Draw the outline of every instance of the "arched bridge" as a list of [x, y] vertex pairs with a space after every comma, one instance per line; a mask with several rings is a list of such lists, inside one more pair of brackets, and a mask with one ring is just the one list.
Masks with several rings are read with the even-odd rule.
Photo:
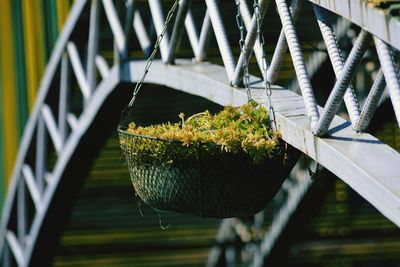
[[[396, 52], [400, 47], [400, 22], [390, 18], [390, 13], [379, 11], [362, 0], [348, 1], [316, 1], [294, 0], [288, 5], [285, 0], [258, 0], [253, 8], [244, 0], [231, 1], [230, 6], [238, 14], [236, 18], [243, 33], [239, 49], [238, 39], [232, 40], [227, 32], [232, 30], [231, 24], [236, 23], [235, 16], [221, 9], [219, 1], [213, 0], [199, 1], [181, 0], [173, 26], [166, 33], [160, 47], [161, 58], [154, 61], [145, 82], [161, 85], [206, 98], [221, 105], [239, 105], [248, 101], [247, 91], [242, 85], [243, 78], [248, 81], [252, 98], [268, 106], [269, 99], [275, 112], [277, 129], [282, 133], [283, 140], [297, 148], [344, 181], [394, 223], [400, 227], [400, 154], [371, 135], [365, 132], [377, 107], [385, 99], [389, 97], [398, 123], [400, 124], [400, 83]], [[68, 200], [82, 181], [107, 131], [114, 128], [123, 104], [118, 100], [131, 94], [117, 87], [121, 83], [135, 83], [139, 81], [156, 35], [161, 34], [167, 13], [159, 0], [139, 1], [77, 0], [59, 37], [41, 83], [36, 102], [23, 135], [1, 219], [0, 230], [0, 249], [2, 266], [38, 266], [47, 249], [45, 244], [57, 238], [59, 212], [68, 210]], [[298, 167], [292, 173], [292, 189], [274, 220], [273, 226], [257, 253], [266, 255], [310, 183], [309, 179], [295, 178], [305, 176]], [[311, 54], [305, 51], [299, 40], [300, 35], [295, 23], [301, 15], [301, 8], [306, 5], [311, 6], [322, 35], [321, 46], [328, 52]], [[352, 83], [356, 74], [368, 60], [380, 66], [374, 75], [372, 85], [362, 99], [358, 99]], [[264, 14], [275, 7], [282, 26], [274, 48], [264, 46], [269, 17]], [[334, 85], [313, 88], [311, 79], [326, 61], [330, 62], [336, 78]], [[286, 55], [291, 55], [297, 82], [290, 86], [278, 86], [276, 82]], [[354, 41], [346, 58], [337, 40], [343, 38]], [[336, 115], [344, 101], [348, 116], [348, 121]], [[322, 91], [328, 96], [326, 103], [317, 104], [315, 95]], [[221, 239], [232, 220], [224, 220], [220, 228]], [[351, 39], [346, 34], [351, 26], [358, 34]], [[205, 16], [198, 18], [192, 14], [193, 9], [201, 10]], [[208, 62], [210, 47], [215, 47], [212, 63]], [[211, 250], [209, 265], [213, 266], [213, 256], [219, 251]], [[261, 266], [261, 256], [251, 264]], [[246, 67], [250, 61], [250, 71], [256, 75], [248, 75]], [[142, 14], [147, 14], [151, 21], [146, 21]], [[136, 43], [141, 47], [141, 53], [135, 47]]]

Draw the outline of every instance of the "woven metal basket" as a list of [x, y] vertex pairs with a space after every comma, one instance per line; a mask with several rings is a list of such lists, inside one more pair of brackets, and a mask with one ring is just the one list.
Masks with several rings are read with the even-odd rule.
[[[231, 153], [223, 152], [214, 144], [208, 144], [198, 145], [194, 151], [176, 141], [167, 141], [152, 137], [138, 135], [119, 129], [120, 144], [126, 158], [132, 182], [138, 196], [146, 203], [157, 210], [170, 211], [212, 218], [249, 217], [261, 210], [275, 195], [297, 160], [298, 154], [294, 148], [284, 146], [274, 157], [256, 165], [247, 153]], [[157, 152], [157, 156], [153, 155], [155, 146], [162, 150]]]

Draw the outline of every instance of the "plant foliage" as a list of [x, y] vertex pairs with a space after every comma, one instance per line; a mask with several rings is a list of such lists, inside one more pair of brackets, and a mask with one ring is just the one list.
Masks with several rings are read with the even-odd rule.
[[[121, 138], [120, 141], [122, 146], [129, 146], [131, 153], [138, 154], [145, 160], [149, 157], [154, 158], [163, 158], [167, 155], [170, 162], [178, 160], [198, 159], [200, 150], [202, 154], [219, 154], [223, 153], [238, 154], [246, 154], [250, 156], [256, 164], [274, 156], [282, 150], [282, 143], [279, 139], [279, 134], [273, 131], [270, 126], [268, 112], [265, 108], [253, 101], [239, 107], [227, 106], [220, 112], [214, 115], [207, 111], [195, 114], [187, 118], [183, 113], [179, 114], [180, 123], [167, 123], [145, 127], [138, 126], [133, 121], [126, 130], [130, 134], [153, 137], [153, 139], [141, 138], [137, 139]], [[154, 138], [163, 140], [166, 142], [155, 142]]]

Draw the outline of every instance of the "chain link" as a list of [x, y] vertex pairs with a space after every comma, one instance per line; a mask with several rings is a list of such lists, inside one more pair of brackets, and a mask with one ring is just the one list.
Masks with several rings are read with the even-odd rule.
[[179, 0], [175, 0], [174, 4], [168, 13], [165, 22], [164, 26], [159, 36], [158, 36], [152, 52], [146, 63], [143, 74], [142, 75], [138, 83], [136, 83], [134, 90], [133, 95], [128, 105], [128, 108], [132, 106], [136, 98], [136, 96], [141, 88], [147, 75], [156, 55], [158, 51], [161, 42], [167, 30], [169, 24], [177, 9], [179, 5]]
[[259, 4], [258, 0], [254, 0], [253, 5], [254, 11], [255, 17], [256, 15], [257, 28], [257, 32], [258, 40], [259, 40], [262, 53], [262, 71], [264, 88], [267, 96], [267, 103], [269, 110], [269, 118], [273, 129], [276, 130], [276, 126], [275, 113], [274, 109], [272, 105], [272, 90], [270, 82], [269, 82], [267, 77], [268, 65], [266, 57], [265, 46], [265, 41], [263, 33], [261, 29], [261, 16], [260, 11]]
[[[239, 28], [240, 34], [239, 44], [241, 52], [244, 53], [245, 35], [245, 29], [243, 19], [240, 8], [240, 1], [242, 0], [236, 0], [237, 10], [236, 20], [238, 28]], [[250, 76], [248, 66], [248, 62], [244, 61], [242, 65], [244, 75], [243, 76], [243, 85], [245, 89], [247, 94], [248, 102], [252, 101], [251, 92], [249, 86], [250, 80]]]

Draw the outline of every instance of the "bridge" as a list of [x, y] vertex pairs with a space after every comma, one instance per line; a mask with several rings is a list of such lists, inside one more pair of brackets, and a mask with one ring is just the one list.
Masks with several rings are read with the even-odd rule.
[[[399, 21], [392, 18], [388, 10], [379, 10], [364, 1], [316, 1], [292, 0], [290, 6], [283, 0], [258, 0], [253, 8], [245, 0], [232, 1], [231, 5], [238, 15], [239, 30], [243, 32], [239, 48], [239, 40], [228, 40], [227, 25], [232, 22], [232, 16], [221, 11], [218, 1], [213, 0], [199, 1], [181, 0], [170, 30], [166, 32], [160, 46], [161, 58], [154, 60], [145, 82], [160, 85], [205, 98], [220, 105], [240, 105], [248, 100], [248, 89], [253, 99], [267, 106], [273, 107], [277, 129], [281, 132], [283, 140], [299, 150], [344, 181], [394, 223], [400, 225], [400, 153], [366, 132], [378, 105], [386, 98], [390, 98], [397, 122], [400, 126], [400, 83], [396, 52], [400, 47]], [[59, 212], [68, 209], [67, 198], [79, 187], [108, 131], [114, 130], [124, 103], [119, 102], [133, 92], [121, 90], [120, 83], [138, 83], [147, 64], [146, 59], [152, 51], [152, 39], [162, 33], [167, 14], [159, 0], [150, 0], [146, 3], [129, 0], [122, 6], [111, 0], [76, 0], [47, 66], [34, 107], [23, 135], [0, 223], [0, 246], [2, 266], [38, 266], [46, 255], [47, 246], [57, 240]], [[261, 245], [255, 252], [251, 266], [262, 266], [262, 260], [270, 251], [311, 183], [307, 173], [298, 164], [280, 190], [287, 192], [287, 197], [283, 200]], [[304, 5], [311, 5], [322, 36], [320, 47], [326, 47], [326, 53], [316, 53], [306, 56], [295, 24]], [[364, 99], [357, 99], [352, 82], [360, 66], [366, 63], [365, 54], [380, 66]], [[282, 27], [274, 50], [265, 47], [264, 37], [260, 32], [268, 21], [267, 10], [276, 8]], [[330, 62], [337, 80], [332, 88], [313, 88], [311, 79], [326, 60]], [[293, 63], [297, 82], [285, 87], [275, 84], [287, 52]], [[346, 60], [337, 39], [350, 38], [345, 34], [349, 28], [359, 26]], [[236, 219], [222, 220], [217, 240], [225, 239], [234, 234]], [[214, 266], [222, 249], [216, 247], [211, 249], [207, 266]], [[326, 103], [317, 104], [316, 93], [323, 90], [328, 95]], [[151, 15], [153, 31], [149, 30], [142, 16], [144, 12]], [[347, 119], [336, 116], [343, 101], [347, 110]], [[204, 10], [204, 17], [196, 19], [191, 12], [194, 8]], [[141, 53], [132, 50], [132, 41], [135, 37], [141, 48]], [[218, 54], [209, 61], [209, 48], [214, 45]], [[104, 39], [112, 39], [112, 48], [101, 44]], [[257, 75], [250, 75], [246, 69], [248, 62], [250, 71]], [[189, 41], [183, 42], [185, 30]], [[190, 56], [179, 56], [190, 50]], [[209, 36], [215, 34], [215, 40]]]

